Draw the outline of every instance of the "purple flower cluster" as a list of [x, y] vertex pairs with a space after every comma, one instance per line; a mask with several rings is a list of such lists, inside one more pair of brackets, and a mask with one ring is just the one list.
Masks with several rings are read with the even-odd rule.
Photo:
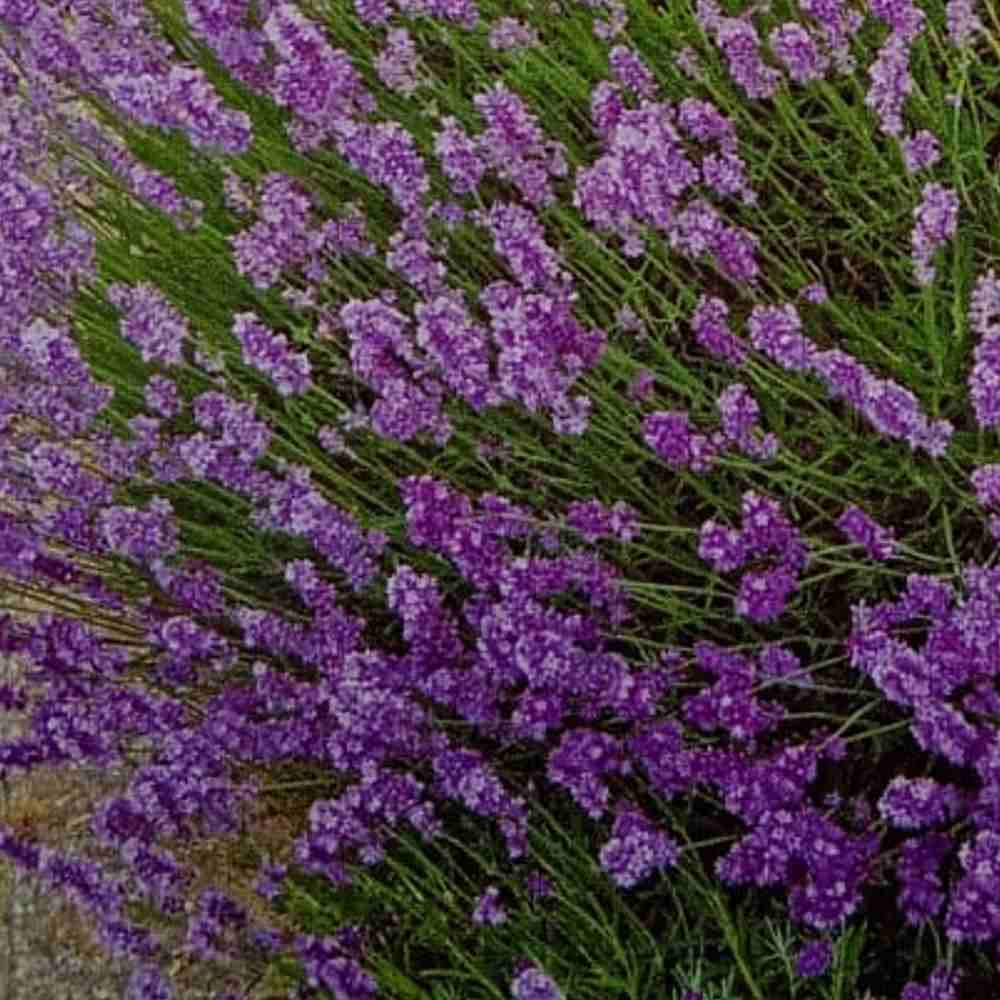
[[916, 37], [922, 32], [926, 21], [926, 14], [910, 0], [871, 0], [870, 9], [875, 16], [889, 25], [890, 34], [868, 71], [872, 83], [865, 99], [866, 105], [872, 109], [878, 117], [881, 131], [890, 136], [898, 137], [903, 130], [902, 107], [915, 86], [909, 70], [909, 50]]
[[609, 52], [609, 61], [611, 69], [616, 79], [621, 86], [639, 97], [651, 101], [655, 100], [657, 87], [656, 81], [652, 72], [635, 50], [623, 45], [616, 45]]
[[632, 541], [639, 533], [636, 511], [623, 501], [618, 501], [609, 508], [596, 500], [572, 502], [567, 508], [566, 521], [569, 526], [588, 542], [594, 542], [601, 538], [610, 537], [622, 542]]
[[147, 362], [155, 361], [167, 366], [183, 364], [183, 346], [190, 333], [187, 317], [168, 302], [160, 290], [146, 281], [132, 287], [118, 283], [108, 286], [107, 299], [125, 314], [121, 327], [122, 335], [140, 347], [143, 360]]
[[521, 970], [514, 978], [511, 983], [511, 995], [514, 1000], [564, 1000], [564, 996], [555, 981], [535, 965], [527, 963], [526, 967]]
[[783, 306], [754, 306], [749, 318], [748, 327], [753, 347], [787, 370], [813, 373], [824, 382], [830, 397], [845, 399], [863, 414], [878, 432], [887, 437], [904, 440], [915, 450], [919, 448], [936, 458], [944, 454], [954, 428], [947, 420], [929, 422], [914, 394], [891, 380], [879, 378], [853, 357], [836, 348], [821, 352], [802, 333], [801, 317], [793, 304], [787, 303]]
[[295, 952], [303, 964], [307, 983], [315, 989], [324, 989], [341, 1000], [370, 1000], [377, 996], [377, 984], [373, 977], [364, 971], [357, 962], [352, 940], [358, 935], [345, 934], [346, 928], [341, 928], [335, 935], [320, 937], [309, 935], [301, 935], [295, 938]]
[[908, 923], [916, 925], [934, 918], [939, 914], [946, 900], [940, 873], [942, 862], [952, 853], [954, 845], [951, 837], [943, 833], [929, 833], [907, 839], [902, 846], [899, 859], [895, 867], [895, 872], [900, 888], [899, 905]]
[[798, 5], [802, 12], [816, 22], [822, 31], [826, 47], [831, 56], [834, 67], [841, 73], [846, 75], [854, 71], [855, 61], [850, 51], [851, 39], [859, 32], [865, 16], [859, 11], [851, 7], [846, 0], [799, 0]]
[[772, 432], [758, 436], [759, 428], [760, 409], [747, 387], [741, 383], [734, 383], [726, 388], [717, 399], [723, 434], [726, 442], [750, 457], [762, 460], [773, 458], [778, 449], [778, 439]]
[[747, 572], [742, 576], [735, 604], [737, 613], [759, 622], [771, 621], [781, 614], [796, 585], [798, 576], [808, 564], [808, 551], [797, 530], [782, 512], [777, 502], [751, 491], [744, 494], [742, 502], [742, 525], [740, 530], [729, 529], [712, 519], [702, 523], [698, 555], [711, 564], [716, 572], [731, 572], [770, 554], [779, 560], [768, 570]]
[[352, 167], [360, 172], [373, 184], [387, 188], [395, 204], [407, 215], [418, 215], [430, 185], [425, 163], [414, 138], [406, 129], [394, 121], [372, 124], [341, 118], [337, 120], [335, 140], [337, 149]]
[[954, 237], [957, 228], [959, 201], [957, 194], [952, 190], [938, 183], [929, 183], [923, 187], [921, 202], [914, 211], [915, 223], [911, 238], [913, 263], [916, 279], [920, 285], [929, 285], [934, 281], [936, 270], [931, 261], [937, 249]]
[[290, 138], [298, 151], [305, 152], [315, 148], [333, 135], [342, 120], [351, 116], [369, 114], [375, 110], [375, 102], [345, 51], [329, 47], [321, 30], [292, 3], [274, 5], [264, 22], [262, 32], [264, 39], [272, 45], [277, 60], [268, 90], [277, 103], [292, 110], [296, 119], [290, 127]]
[[796, 974], [802, 977], [814, 978], [823, 975], [831, 964], [833, 956], [833, 950], [831, 942], [827, 939], [819, 939], [808, 943], [802, 948], [796, 959]]
[[728, 883], [789, 886], [789, 909], [793, 919], [817, 930], [830, 930], [840, 925], [857, 910], [862, 900], [861, 890], [878, 843], [878, 836], [851, 836], [809, 805], [764, 811], [749, 833], [716, 864], [716, 872], [722, 880]]
[[510, 51], [525, 48], [535, 47], [541, 43], [536, 30], [532, 27], [512, 17], [504, 16], [493, 21], [490, 26], [489, 37], [489, 43], [491, 48], [497, 51]]
[[[646, 101], [637, 109], [624, 109], [610, 83], [591, 99], [595, 128], [601, 135], [606, 152], [593, 164], [578, 171], [572, 202], [592, 224], [621, 237], [626, 256], [641, 255], [643, 224], [665, 233], [672, 248], [690, 258], [710, 255], [725, 276], [736, 283], [752, 282], [758, 274], [756, 238], [746, 230], [727, 224], [718, 210], [702, 197], [684, 204], [684, 197], [700, 181], [723, 196], [739, 195], [744, 201], [754, 201], [742, 161], [734, 153], [730, 123], [706, 102], [690, 101], [675, 109], [665, 104]], [[700, 142], [720, 142], [722, 154], [708, 153], [700, 170], [685, 148], [683, 132]]]
[[472, 915], [473, 923], [483, 926], [496, 926], [507, 921], [507, 914], [500, 900], [500, 890], [492, 885], [479, 897]]
[[645, 442], [664, 461], [675, 469], [689, 468], [696, 472], [705, 472], [711, 469], [717, 457], [729, 447], [758, 460], [768, 460], [774, 457], [779, 447], [775, 434], [761, 434], [758, 423], [760, 412], [758, 405], [745, 385], [736, 382], [723, 391], [716, 401], [721, 421], [721, 429], [708, 435], [696, 431], [690, 422], [689, 415], [683, 411], [657, 411], [646, 416], [643, 423], [643, 437]]
[[886, 561], [894, 556], [896, 545], [892, 529], [887, 529], [880, 525], [856, 505], [849, 505], [837, 521], [837, 527], [849, 538], [852, 543], [862, 545], [870, 559], [876, 561]]
[[878, 803], [879, 814], [888, 822], [900, 829], [922, 829], [948, 821], [963, 813], [967, 804], [963, 795], [955, 787], [941, 784], [929, 778], [918, 778], [910, 779], [898, 776], [887, 785]]
[[975, 0], [948, 0], [946, 7], [946, 22], [949, 39], [952, 45], [961, 48], [969, 45], [974, 36], [979, 33], [985, 31], [985, 26], [975, 10]]
[[329, 219], [320, 226], [312, 229], [310, 221], [313, 201], [300, 182], [283, 174], [271, 172], [260, 182], [258, 219], [251, 227], [229, 238], [237, 270], [250, 279], [257, 289], [269, 289], [288, 269], [302, 267], [309, 280], [322, 281], [326, 275], [323, 254], [340, 256], [350, 253], [371, 257], [375, 252], [374, 245], [366, 238], [364, 218], [356, 211], [339, 218]]
[[387, 87], [405, 96], [410, 96], [420, 87], [422, 82], [418, 56], [413, 38], [405, 28], [394, 28], [388, 32], [385, 43], [376, 59], [376, 71], [382, 83]]
[[757, 669], [751, 660], [708, 642], [698, 642], [695, 648], [696, 663], [700, 670], [715, 678], [714, 683], [685, 699], [682, 706], [683, 717], [691, 725], [705, 733], [722, 729], [734, 740], [741, 742], [752, 740], [772, 729], [781, 719], [783, 712], [776, 704], [762, 702], [755, 697], [754, 690], [757, 679]]
[[637, 808], [629, 806], [619, 806], [610, 837], [600, 850], [599, 857], [602, 869], [609, 874], [619, 887], [629, 889], [643, 881], [655, 871], [661, 871], [676, 864], [679, 856], [679, 848], [675, 841], [653, 823]]
[[684, 411], [657, 411], [645, 416], [643, 423], [643, 440], [665, 463], [676, 469], [688, 468], [696, 472], [706, 472], [710, 470], [721, 448], [721, 441], [696, 431], [692, 425], [688, 413]]
[[116, 506], [105, 507], [99, 515], [98, 528], [106, 544], [111, 551], [140, 562], [161, 558], [176, 551], [178, 544], [178, 530], [173, 514], [173, 509], [169, 501], [159, 496], [150, 501], [147, 511], [141, 511], [135, 508]]
[[971, 399], [977, 422], [981, 428], [990, 429], [1000, 425], [1000, 280], [994, 268], [978, 276], [972, 295], [968, 315], [970, 330], [979, 339], [973, 351], [974, 363], [967, 380]]
[[830, 56], [821, 50], [814, 38], [806, 28], [797, 22], [786, 22], [770, 32], [769, 41], [772, 50], [784, 66], [790, 78], [796, 83], [804, 84], [824, 78], [830, 66]]
[[[520, 97], [503, 84], [499, 83], [489, 90], [474, 96], [473, 103], [487, 126], [475, 141], [475, 155], [487, 170], [493, 170], [498, 177], [514, 186], [528, 204], [535, 208], [551, 204], [556, 198], [550, 182], [567, 176], [566, 151], [562, 144], [546, 138], [537, 120]], [[474, 188], [478, 181], [471, 185], [463, 178], [462, 186], [466, 191]]]
[[698, 21], [706, 32], [711, 35], [725, 58], [731, 78], [754, 101], [773, 97], [776, 92], [781, 75], [779, 71], [765, 63], [761, 56], [761, 41], [752, 21], [752, 11], [737, 17], [723, 16], [715, 0], [698, 0], [696, 7]]
[[103, 77], [102, 86], [107, 95], [120, 109], [143, 124], [163, 128], [184, 130], [195, 146], [232, 155], [245, 152], [253, 142], [251, 118], [246, 113], [225, 108], [201, 69], [182, 66], [172, 66], [165, 72], [135, 74], [131, 72], [112, 73]]
[[398, 14], [411, 18], [419, 16], [442, 19], [453, 22], [469, 30], [477, 26], [479, 14], [474, 0], [354, 0], [355, 10], [360, 20], [367, 24], [383, 24], [391, 17], [393, 4]]
[[940, 145], [936, 136], [930, 131], [923, 129], [904, 139], [902, 145], [905, 167], [908, 173], [914, 174], [932, 167], [940, 158]]
[[926, 985], [921, 985], [914, 982], [909, 983], [904, 987], [900, 1000], [957, 1000], [957, 989], [961, 974], [945, 965], [939, 965], [932, 973]]
[[[976, 773], [978, 787], [957, 788], [925, 778], [897, 778], [890, 782], [878, 805], [883, 816], [899, 828], [919, 830], [950, 821], [971, 821], [973, 832], [958, 850], [965, 875], [951, 886], [945, 924], [948, 935], [955, 941], [985, 941], [1000, 936], [1000, 911], [986, 901], [996, 874], [983, 859], [992, 858], [1000, 824], [1000, 756], [995, 749], [995, 726], [988, 721], [997, 698], [990, 679], [1000, 676], [996, 642], [1000, 639], [998, 571], [969, 565], [963, 574], [964, 596], [944, 581], [911, 574], [901, 598], [869, 607], [862, 603], [853, 609], [854, 627], [848, 644], [852, 664], [865, 672], [889, 700], [912, 710], [911, 735], [921, 750]], [[908, 919], [917, 922], [937, 913], [944, 899], [938, 869], [955, 842], [921, 835], [904, 854], [899, 873], [904, 889], [901, 904]], [[917, 649], [892, 634], [913, 619], [927, 621], [925, 640]]]
[[690, 322], [698, 344], [711, 355], [736, 367], [742, 366], [749, 352], [745, 344], [733, 335], [728, 326], [729, 307], [723, 300], [713, 296], [702, 295]]
[[310, 378], [311, 366], [306, 352], [294, 352], [289, 349], [287, 337], [283, 334], [276, 334], [261, 323], [254, 312], [244, 312], [233, 315], [233, 333], [241, 345], [244, 363], [270, 377], [281, 395], [286, 397], [307, 392], [313, 386]]

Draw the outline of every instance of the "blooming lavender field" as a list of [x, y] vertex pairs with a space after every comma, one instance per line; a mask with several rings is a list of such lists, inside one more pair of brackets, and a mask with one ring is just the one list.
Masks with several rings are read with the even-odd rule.
[[1000, 209], [1000, 10], [988, 0], [311, 0], [0, 0], [0, 655], [15, 668], [1, 685], [0, 802], [40, 780], [107, 774], [112, 791], [88, 803], [86, 852], [32, 791], [32, 821], [0, 811], [0, 853], [10, 868], [76, 906], [127, 983], [123, 1000], [498, 1000], [996, 1000], [1000, 995]]

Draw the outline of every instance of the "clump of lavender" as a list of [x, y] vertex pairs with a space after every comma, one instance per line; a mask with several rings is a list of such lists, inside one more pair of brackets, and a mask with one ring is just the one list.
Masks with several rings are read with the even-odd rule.
[[560, 990], [556, 982], [536, 966], [526, 962], [525, 967], [515, 976], [511, 983], [511, 996], [516, 1000], [564, 1000], [564, 995]]
[[974, 363], [967, 380], [976, 419], [980, 427], [987, 429], [1000, 425], [1000, 280], [994, 268], [978, 276], [973, 290], [968, 315], [970, 329], [979, 340], [973, 351]]
[[953, 238], [957, 229], [959, 200], [955, 192], [938, 183], [929, 183], [923, 187], [921, 204], [914, 210], [915, 223], [911, 238], [915, 277], [920, 285], [927, 285], [933, 282], [937, 270], [931, 262], [937, 249]]
[[489, 41], [491, 48], [500, 51], [509, 51], [537, 46], [540, 42], [537, 31], [532, 27], [510, 16], [504, 16], [493, 21], [490, 26]]
[[884, 561], [892, 557], [896, 547], [892, 530], [884, 528], [872, 519], [861, 508], [851, 504], [838, 519], [837, 526], [853, 543], [863, 546], [869, 558], [875, 561]]

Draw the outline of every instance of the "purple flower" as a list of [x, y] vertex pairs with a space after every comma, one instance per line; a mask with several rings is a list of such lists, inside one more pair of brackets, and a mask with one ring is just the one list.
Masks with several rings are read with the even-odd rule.
[[619, 809], [612, 830], [611, 837], [601, 848], [599, 858], [603, 870], [608, 873], [619, 887], [626, 889], [634, 887], [655, 871], [661, 871], [676, 864], [679, 856], [679, 849], [676, 842], [649, 820], [637, 808], [626, 806]]
[[939, 783], [929, 778], [907, 778], [898, 775], [889, 783], [878, 802], [878, 810], [883, 819], [893, 824], [897, 829], [922, 829], [954, 819], [964, 810], [965, 798], [957, 788]]
[[271, 377], [281, 395], [286, 396], [307, 392], [312, 386], [310, 377], [311, 369], [307, 353], [290, 351], [287, 337], [283, 334], [276, 334], [261, 323], [254, 312], [244, 312], [233, 315], [233, 331], [243, 350], [243, 359], [246, 364]]
[[388, 32], [385, 44], [376, 59], [376, 71], [382, 83], [391, 89], [408, 97], [420, 86], [421, 81], [418, 72], [418, 57], [412, 35], [404, 28], [394, 28]]
[[795, 22], [787, 22], [772, 30], [769, 40], [772, 49], [783, 64], [792, 80], [800, 84], [822, 79], [829, 67], [830, 59], [825, 53], [821, 52], [812, 36], [802, 25]]
[[870, 558], [876, 561], [885, 561], [893, 556], [896, 543], [891, 529], [883, 528], [856, 505], [850, 505], [845, 510], [836, 523], [838, 527], [853, 543], [863, 545]]
[[639, 370], [630, 383], [627, 391], [630, 398], [639, 403], [645, 402], [652, 395], [656, 380], [652, 371], [644, 368]]
[[159, 289], [146, 281], [131, 287], [118, 283], [109, 286], [107, 293], [108, 300], [126, 314], [121, 324], [122, 334], [141, 348], [142, 357], [145, 362], [156, 361], [166, 365], [178, 365], [183, 363], [182, 347], [184, 342], [190, 334], [188, 323], [184, 315], [171, 305]]
[[946, 898], [939, 872], [942, 863], [955, 846], [952, 838], [945, 833], [931, 833], [907, 839], [903, 844], [899, 860], [896, 866], [896, 874], [900, 887], [898, 904], [909, 924], [917, 925], [938, 916]]
[[825, 286], [821, 283], [810, 283], [799, 290], [799, 294], [803, 299], [812, 304], [817, 305], [821, 305], [828, 301], [829, 295]]
[[464, 194], [476, 189], [487, 169], [485, 160], [480, 154], [478, 145], [465, 131], [457, 119], [452, 116], [445, 116], [441, 121], [442, 128], [435, 136], [434, 151], [439, 160], [443, 172], [455, 194]]
[[954, 191], [938, 183], [928, 183], [923, 189], [921, 202], [914, 211], [915, 223], [911, 238], [915, 274], [919, 284], [928, 285], [934, 280], [935, 268], [930, 263], [935, 251], [954, 236], [957, 229], [959, 199]]
[[540, 870], [536, 870], [528, 874], [525, 880], [525, 887], [533, 901], [536, 901], [553, 896], [555, 892], [554, 888], [550, 880]]
[[902, 108], [914, 85], [909, 69], [909, 50], [907, 41], [897, 33], [892, 33], [867, 72], [872, 82], [864, 102], [878, 117], [881, 131], [890, 136], [898, 136], [903, 131]]
[[908, 173], [913, 174], [933, 166], [940, 159], [940, 145], [936, 135], [925, 129], [917, 132], [903, 140], [902, 144], [905, 167]]
[[490, 47], [497, 51], [508, 51], [540, 45], [540, 40], [536, 30], [532, 27], [510, 16], [505, 16], [497, 19], [490, 25], [489, 40]]
[[796, 959], [796, 974], [802, 977], [817, 977], [823, 975], [827, 970], [832, 962], [833, 950], [831, 942], [825, 938], [807, 943], [800, 951]]
[[981, 339], [974, 349], [974, 365], [968, 376], [968, 384], [977, 422], [983, 428], [991, 428], [1000, 425], [1000, 283], [995, 270], [991, 269], [978, 277], [971, 298], [968, 316], [970, 328]]
[[536, 966], [528, 964], [511, 982], [511, 995], [514, 1000], [564, 1000], [564, 996], [555, 982], [540, 969]]
[[637, 512], [623, 501], [618, 501], [609, 508], [596, 500], [571, 502], [567, 510], [567, 524], [576, 531], [588, 542], [594, 542], [601, 538], [610, 537], [622, 542], [632, 541], [638, 535]]
[[789, 598], [794, 591], [797, 584], [796, 575], [783, 566], [777, 566], [766, 571], [745, 573], [741, 580], [734, 606], [737, 612], [753, 621], [762, 623], [774, 620], [783, 612]]
[[635, 50], [623, 45], [616, 45], [609, 51], [609, 60], [613, 74], [621, 85], [641, 97], [651, 101], [655, 99], [657, 86], [654, 75]]
[[689, 468], [697, 472], [708, 471], [711, 467], [718, 449], [707, 436], [696, 432], [691, 425], [689, 415], [683, 411], [658, 411], [647, 415], [643, 423], [643, 440], [666, 464], [678, 469]]
[[968, 45], [975, 34], [985, 31], [984, 23], [975, 12], [975, 0], [948, 0], [946, 7], [946, 22], [949, 39], [953, 45], [960, 48]]
[[478, 899], [472, 915], [472, 921], [476, 924], [483, 926], [496, 926], [507, 921], [507, 914], [500, 901], [500, 890], [495, 887], [489, 887]]
[[135, 967], [129, 980], [125, 1000], [172, 1000], [176, 995], [173, 988], [158, 966], [151, 964], [142, 964]]
[[794, 305], [787, 303], [781, 307], [755, 306], [750, 315], [748, 326], [752, 346], [789, 371], [810, 371], [817, 352], [815, 346], [801, 334], [801, 320]]
[[1000, 506], [1000, 464], [983, 465], [976, 469], [970, 477], [978, 501], [983, 507]]
[[1000, 875], [1000, 831], [982, 830], [963, 845], [958, 854], [963, 874], [953, 886], [945, 919], [946, 936], [953, 942], [971, 941], [983, 943], [1000, 936], [1000, 905], [996, 890]]
[[154, 375], [147, 381], [144, 391], [144, 396], [147, 407], [154, 412], [165, 418], [169, 419], [177, 415], [182, 409], [177, 384], [171, 380], [159, 375]]
[[960, 973], [944, 965], [939, 965], [932, 973], [925, 986], [914, 982], [907, 983], [903, 989], [900, 1000], [957, 1000], [957, 988], [960, 977]]
[[702, 295], [692, 317], [691, 324], [697, 343], [712, 355], [737, 367], [743, 364], [749, 352], [746, 346], [732, 334], [728, 327], [729, 308], [722, 299]]
[[752, 100], [766, 99], [774, 97], [781, 72], [763, 62], [760, 53], [760, 39], [748, 13], [738, 18], [721, 16], [714, 0], [698, 0], [696, 7], [698, 20], [706, 32], [712, 34], [727, 63], [731, 77], [746, 93]]

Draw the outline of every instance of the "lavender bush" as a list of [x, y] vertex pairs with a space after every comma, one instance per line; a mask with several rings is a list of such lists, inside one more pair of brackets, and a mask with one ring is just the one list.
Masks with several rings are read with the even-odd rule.
[[121, 769], [127, 780], [88, 820], [96, 856], [85, 860], [2, 823], [0, 852], [85, 910], [109, 954], [131, 963], [130, 1000], [186, 996], [169, 958], [180, 952], [221, 998], [744, 998], [955, 1000], [1000, 994], [1000, 476], [997, 420], [1000, 16], [976, 0], [856, 0], [502, 3], [485, 0], [93, 0], [0, 0], [0, 288], [0, 570], [6, 595], [43, 601], [44, 613], [0, 616], [0, 652], [21, 665], [20, 682], [0, 688], [0, 709], [28, 720], [23, 737], [0, 744], [0, 779], [17, 783], [41, 767]]

